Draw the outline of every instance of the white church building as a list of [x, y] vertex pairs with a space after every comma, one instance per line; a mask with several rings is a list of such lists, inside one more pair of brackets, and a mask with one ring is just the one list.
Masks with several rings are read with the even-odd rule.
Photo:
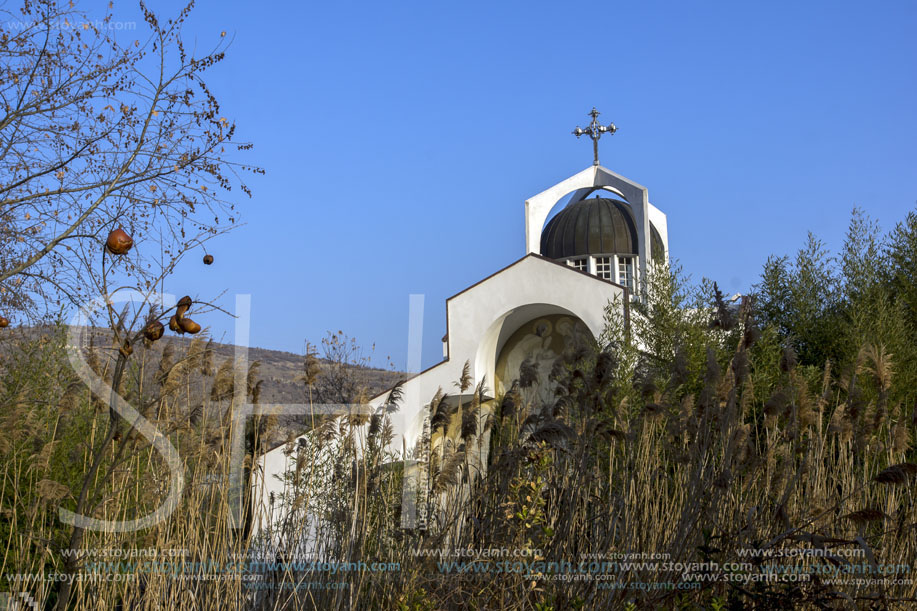
[[[614, 134], [615, 125], [602, 126], [597, 122], [598, 113], [593, 109], [591, 126], [573, 133], [593, 138], [594, 164], [524, 201], [525, 252], [518, 260], [446, 299], [446, 335], [443, 339], [444, 360], [402, 382], [399, 409], [390, 416], [395, 434], [392, 449], [413, 448], [429, 424], [429, 403], [439, 389], [449, 393], [449, 401], [469, 403], [476, 386], [483, 381], [488, 399], [501, 396], [519, 374], [519, 365], [527, 358], [545, 366], [539, 368], [546, 375], [555, 359], [580, 336], [588, 335], [597, 340], [606, 325], [606, 307], [616, 303], [627, 317], [630, 300], [639, 296], [639, 284], [655, 261], [668, 261], [668, 237], [666, 215], [651, 203], [647, 188], [598, 164], [597, 141], [603, 133]], [[253, 499], [265, 504], [284, 493], [283, 473], [292, 468], [292, 459], [281, 445], [260, 457]], [[467, 363], [472, 382], [464, 397], [456, 386]], [[373, 409], [380, 409], [390, 395], [387, 391], [369, 400]]]

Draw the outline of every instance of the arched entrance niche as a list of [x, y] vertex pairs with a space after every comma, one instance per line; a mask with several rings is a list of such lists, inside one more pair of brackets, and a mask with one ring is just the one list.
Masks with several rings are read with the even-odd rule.
[[566, 351], [594, 345], [601, 328], [592, 329], [575, 313], [558, 305], [540, 303], [527, 305], [513, 310], [496, 320], [479, 349], [478, 364], [484, 366], [490, 374], [491, 397], [500, 397], [510, 388], [514, 380], [518, 379], [520, 366], [527, 358], [537, 369], [540, 388], [538, 392], [553, 393], [553, 387], [547, 380], [555, 360]]
[[[510, 367], [514, 366], [520, 351], [528, 348], [513, 348], [519, 342], [523, 342], [524, 346], [534, 345], [535, 340], [527, 336], [539, 337], [538, 333], [545, 333], [544, 327], [539, 329], [532, 326], [542, 319], [549, 321], [550, 338], [541, 337], [543, 344], [539, 358], [546, 360], [549, 346], [560, 347], [554, 343], [572, 333], [594, 343], [604, 328], [604, 312], [585, 311], [582, 316], [566, 308], [554, 304], [538, 303], [519, 307], [505, 313], [494, 321], [479, 344], [475, 360], [476, 371], [487, 372], [487, 385], [490, 397], [499, 397], [512, 384], [513, 377], [506, 382], [506, 371], [501, 378], [498, 366], [500, 356], [505, 357], [505, 363], [510, 363]], [[550, 348], [559, 355], [562, 351]], [[512, 375], [518, 376], [518, 369]], [[562, 318], [572, 322], [563, 322]]]
[[532, 319], [522, 325], [506, 339], [496, 358], [494, 381], [496, 396], [501, 396], [517, 381], [521, 381], [523, 365], [527, 369], [528, 375], [534, 382], [528, 387], [529, 398], [537, 407], [553, 405], [555, 398], [555, 383], [550, 380], [551, 374], [557, 360], [564, 356], [595, 344], [595, 340], [588, 328], [579, 318], [569, 314], [550, 314]]

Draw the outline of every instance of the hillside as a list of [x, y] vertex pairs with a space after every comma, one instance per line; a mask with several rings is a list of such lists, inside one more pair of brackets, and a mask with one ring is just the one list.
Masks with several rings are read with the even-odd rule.
[[[260, 393], [260, 403], [302, 403], [308, 400], [307, 388], [302, 378], [304, 370], [304, 356], [288, 352], [255, 347], [249, 347], [248, 352], [248, 363], [258, 363], [259, 379], [263, 381]], [[185, 354], [194, 340], [205, 342], [205, 348], [212, 352], [214, 368], [218, 368], [223, 361], [234, 358], [236, 346], [212, 341], [202, 334], [198, 336], [177, 336], [169, 334], [147, 348], [139, 343], [134, 353], [137, 361], [155, 366], [146, 368], [147, 373], [144, 377], [153, 377], [165, 351], [170, 350], [177, 356]], [[368, 367], [350, 366], [345, 368], [372, 397], [390, 387], [404, 375], [400, 372]], [[55, 327], [11, 328], [5, 329], [0, 339], [0, 355], [7, 356], [17, 340], [32, 339], [54, 332]], [[111, 332], [105, 329], [92, 329], [91, 341], [102, 353], [111, 351]], [[328, 372], [329, 362], [319, 359], [320, 372]], [[88, 343], [89, 339], [84, 330], [83, 341]]]

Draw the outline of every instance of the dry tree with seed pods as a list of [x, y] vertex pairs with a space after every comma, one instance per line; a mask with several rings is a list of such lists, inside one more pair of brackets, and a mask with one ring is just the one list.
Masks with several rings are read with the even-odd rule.
[[[130, 31], [115, 27], [114, 9], [75, 8], [73, 3], [39, 0], [27, 2], [20, 9], [0, 4], [0, 290], [0, 307], [19, 309], [36, 319], [45, 311], [56, 311], [56, 300], [79, 303], [98, 294], [98, 286], [85, 278], [99, 275], [98, 246], [102, 244], [113, 254], [124, 255], [135, 241], [155, 240], [157, 246], [114, 266], [141, 285], [153, 281], [162, 261], [148, 258], [163, 251], [170, 259], [234, 226], [238, 213], [230, 192], [251, 195], [242, 175], [262, 172], [240, 159], [252, 145], [235, 139], [237, 129], [205, 82], [208, 72], [219, 68], [231, 40], [214, 33], [209, 51], [199, 43], [186, 47], [181, 35], [191, 4], [170, 19], [161, 19], [141, 2], [143, 21]], [[83, 27], [60, 27], [66, 23]]]
[[[136, 382], [150, 351], [134, 351], [134, 343], [160, 340], [166, 322], [175, 333], [200, 333], [201, 325], [184, 317], [192, 300], [171, 312], [163, 296], [168, 275], [185, 255], [236, 225], [238, 196], [251, 196], [242, 174], [262, 172], [241, 159], [252, 144], [236, 140], [236, 126], [207, 84], [209, 73], [220, 68], [231, 39], [218, 36], [185, 44], [183, 30], [194, 3], [163, 19], [141, 1], [142, 19], [130, 31], [116, 26], [114, 8], [80, 7], [59, 0], [27, 0], [15, 7], [0, 3], [0, 308], [8, 315], [18, 312], [29, 321], [37, 321], [96, 302], [100, 306], [86, 310], [87, 320], [71, 330], [79, 348], [100, 329], [105, 329], [108, 345], [99, 353], [111, 392], [94, 400], [118, 406], [117, 392], [124, 387], [147, 388]], [[89, 440], [84, 469], [69, 509], [79, 516], [94, 516], [121, 468], [105, 461], [126, 459], [149, 445], [112, 409], [107, 425]], [[64, 548], [79, 549], [86, 545], [83, 526], [61, 526], [70, 530], [56, 537]], [[71, 581], [54, 584], [52, 599], [62, 611], [74, 601]], [[82, 561], [75, 556], [62, 560], [60, 573], [74, 576]], [[128, 290], [132, 301], [120, 309]], [[138, 397], [121, 394], [128, 403]]]

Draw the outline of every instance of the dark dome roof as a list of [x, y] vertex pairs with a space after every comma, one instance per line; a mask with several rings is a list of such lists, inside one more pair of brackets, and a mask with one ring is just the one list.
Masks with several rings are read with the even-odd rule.
[[580, 201], [567, 206], [551, 219], [542, 232], [541, 241], [541, 254], [549, 258], [558, 259], [594, 254], [638, 254], [638, 244], [636, 228], [626, 203], [606, 198], [594, 198]]

